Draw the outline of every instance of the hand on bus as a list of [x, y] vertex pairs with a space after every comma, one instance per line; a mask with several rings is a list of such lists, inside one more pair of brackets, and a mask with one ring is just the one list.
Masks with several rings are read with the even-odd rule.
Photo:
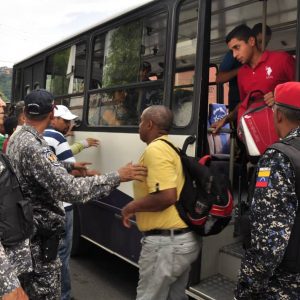
[[216, 122], [215, 122], [210, 126], [215, 129], [213, 131], [212, 133], [214, 134], [218, 133], [218, 132], [227, 122], [227, 117], [225, 117], [221, 119]]
[[26, 294], [22, 288], [20, 287], [18, 287], [11, 292], [7, 294], [5, 294], [2, 298], [2, 300], [29, 300], [28, 296]]
[[88, 145], [88, 147], [96, 147], [100, 145], [100, 141], [98, 139], [90, 138], [86, 138], [86, 141]]
[[272, 107], [273, 106], [275, 102], [274, 100], [274, 96], [273, 92], [268, 92], [268, 93], [264, 95], [264, 100], [267, 106], [268, 105], [270, 107]]
[[147, 175], [147, 168], [143, 166], [140, 164], [135, 164], [129, 163], [123, 167], [121, 167], [118, 171], [120, 177], [120, 181], [123, 182], [134, 180], [143, 181]]

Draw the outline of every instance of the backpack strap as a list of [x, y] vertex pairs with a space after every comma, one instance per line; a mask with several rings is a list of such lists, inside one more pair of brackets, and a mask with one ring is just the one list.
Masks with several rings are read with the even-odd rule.
[[295, 187], [298, 200], [299, 202], [300, 200], [300, 161], [299, 157], [300, 151], [300, 137], [289, 137], [291, 138], [284, 139], [270, 146], [269, 149], [273, 149], [277, 150], [282, 153], [288, 158], [292, 165], [295, 173], [295, 179], [296, 185]]
[[173, 148], [174, 151], [180, 156], [181, 156], [181, 152], [180, 149], [175, 146], [170, 142], [164, 139], [157, 139], [156, 141], [158, 140], [163, 141], [167, 144], [172, 148]]

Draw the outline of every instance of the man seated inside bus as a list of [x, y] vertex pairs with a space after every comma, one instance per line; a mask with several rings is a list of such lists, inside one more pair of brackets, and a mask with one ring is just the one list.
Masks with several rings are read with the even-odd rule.
[[138, 102], [134, 98], [133, 94], [124, 90], [118, 90], [113, 92], [111, 104], [106, 106], [103, 111], [102, 117], [104, 125], [112, 126], [133, 125], [137, 125], [136, 105], [133, 104]]
[[152, 67], [150, 63], [146, 61], [144, 61], [141, 67], [140, 74], [140, 81], [152, 81], [157, 80], [157, 77], [155, 73], [152, 73]]

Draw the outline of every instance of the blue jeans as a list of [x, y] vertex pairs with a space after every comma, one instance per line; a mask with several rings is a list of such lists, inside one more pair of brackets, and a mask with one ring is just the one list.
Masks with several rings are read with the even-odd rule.
[[144, 237], [142, 240], [142, 249], [139, 261], [139, 281], [137, 291], [137, 300], [184, 300], [188, 299], [185, 293], [185, 290], [188, 280], [191, 263], [196, 260], [200, 250], [201, 243], [199, 237], [192, 232], [189, 232], [184, 234], [169, 236], [164, 236], [156, 235]]
[[65, 210], [66, 215], [65, 220], [65, 235], [63, 239], [60, 244], [58, 252], [62, 264], [61, 271], [61, 300], [70, 300], [71, 296], [71, 280], [70, 275], [69, 262], [71, 251], [72, 246], [73, 228], [73, 209], [69, 210]]

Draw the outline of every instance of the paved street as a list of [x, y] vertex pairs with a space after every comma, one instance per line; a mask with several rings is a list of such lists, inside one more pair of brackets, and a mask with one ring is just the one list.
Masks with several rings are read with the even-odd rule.
[[72, 288], [72, 294], [76, 300], [131, 300], [135, 299], [135, 295], [138, 276], [138, 269], [135, 267], [93, 245], [87, 244], [87, 254], [71, 258]]

